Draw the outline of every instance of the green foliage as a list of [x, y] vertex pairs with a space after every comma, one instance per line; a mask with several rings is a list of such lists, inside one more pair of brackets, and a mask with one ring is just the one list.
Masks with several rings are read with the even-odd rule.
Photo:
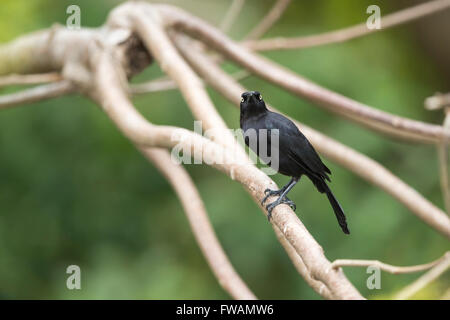
[[[198, 248], [178, 200], [165, 180], [134, 148], [95, 105], [83, 97], [70, 96], [0, 112], [0, 298], [42, 298], [85, 299], [118, 298], [136, 299], [159, 298], [166, 299], [229, 298], [218, 284]], [[324, 86], [380, 109], [401, 115], [436, 123], [442, 121], [441, 115], [423, 111], [423, 100], [444, 85], [438, 68], [415, 41], [408, 25], [345, 43], [302, 50], [266, 53], [267, 56]], [[333, 173], [332, 188], [347, 213], [351, 235], [346, 237], [339, 229], [329, 205], [305, 177], [289, 196], [297, 203], [297, 212], [306, 226], [323, 247], [329, 259], [344, 258], [376, 259], [398, 265], [424, 263], [436, 258], [448, 249], [448, 242], [390, 196], [351, 173], [325, 159]], [[258, 208], [239, 184], [207, 166], [192, 165], [186, 167], [197, 184], [218, 236], [235, 267], [259, 298], [315, 299], [319, 296], [299, 277]], [[247, 88], [261, 91], [267, 101], [286, 113], [379, 161], [437, 205], [442, 207], [435, 148], [391, 140], [340, 118], [259, 79], [252, 77], [243, 82]], [[267, 36], [311, 34], [365, 21], [367, 4], [363, 1], [294, 1], [284, 17]], [[65, 8], [74, 1], [38, 0], [2, 0], [0, 7], [0, 42], [9, 41], [24, 33], [52, 26], [53, 22], [65, 23]], [[175, 125], [193, 129], [193, 119], [179, 91], [169, 91], [134, 98], [135, 105], [153, 123]], [[361, 268], [349, 268], [344, 271], [362, 294], [374, 298], [390, 298], [418, 275], [382, 275], [382, 289], [371, 291], [366, 288], [367, 272]], [[242, 37], [269, 8], [273, 1], [248, 1], [232, 31], [234, 38]], [[83, 26], [100, 26], [118, 1], [86, 1], [75, 2], [81, 6]], [[214, 24], [218, 24], [229, 1], [177, 1]], [[238, 128], [239, 111], [210, 89], [211, 97], [230, 128]], [[66, 290], [66, 267], [71, 264], [80, 265], [82, 273], [82, 290]], [[419, 298], [437, 298], [450, 283], [448, 277], [444, 277], [421, 293]], [[160, 69], [154, 64], [134, 81], [141, 81], [162, 75]], [[274, 176], [278, 184], [284, 184], [289, 178]], [[209, 10], [213, 6], [224, 10]], [[227, 70], [237, 69], [227, 64]]]

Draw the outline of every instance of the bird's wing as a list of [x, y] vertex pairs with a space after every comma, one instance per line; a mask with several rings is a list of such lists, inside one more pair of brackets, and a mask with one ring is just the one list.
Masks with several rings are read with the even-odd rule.
[[311, 177], [315, 177], [330, 180], [328, 176], [331, 172], [321, 160], [314, 148], [293, 122], [285, 117], [277, 113], [270, 112], [269, 116], [266, 119], [266, 127], [269, 129], [279, 129], [279, 134], [280, 152], [284, 151], [288, 157], [298, 165], [305, 173]]

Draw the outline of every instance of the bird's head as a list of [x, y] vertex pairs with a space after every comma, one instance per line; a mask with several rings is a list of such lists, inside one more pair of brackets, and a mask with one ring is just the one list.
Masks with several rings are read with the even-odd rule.
[[250, 91], [242, 93], [241, 97], [241, 101], [240, 105], [241, 113], [248, 114], [256, 114], [261, 113], [267, 111], [267, 108], [260, 92], [256, 91]]

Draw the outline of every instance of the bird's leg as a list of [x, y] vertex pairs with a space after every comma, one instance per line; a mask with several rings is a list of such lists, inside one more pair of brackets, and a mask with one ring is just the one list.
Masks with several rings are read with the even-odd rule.
[[287, 194], [295, 185], [298, 181], [299, 177], [293, 177], [289, 182], [289, 183], [279, 190], [269, 190], [268, 194], [263, 200], [263, 204], [269, 195], [280, 195], [278, 199], [266, 206], [266, 208], [268, 212], [268, 220], [270, 221], [271, 217], [271, 213], [274, 208], [280, 204], [284, 203], [287, 204], [294, 210], [296, 209], [295, 203], [286, 197]]

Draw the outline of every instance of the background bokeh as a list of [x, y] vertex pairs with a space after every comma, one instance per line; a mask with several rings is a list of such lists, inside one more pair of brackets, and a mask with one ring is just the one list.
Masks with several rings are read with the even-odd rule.
[[[196, 244], [179, 201], [166, 181], [118, 131], [97, 106], [85, 98], [74, 95], [2, 111], [0, 115], [0, 298], [65, 299], [225, 299], [230, 298], [218, 284]], [[265, 53], [268, 57], [326, 87], [382, 110], [433, 123], [442, 123], [442, 113], [424, 111], [423, 100], [438, 91], [450, 92], [450, 78], [444, 61], [438, 59], [423, 30], [440, 16], [432, 16], [421, 21], [344, 43], [308, 49]], [[341, 232], [329, 205], [308, 180], [302, 180], [290, 195], [304, 224], [323, 247], [328, 259], [345, 258], [376, 259], [397, 265], [419, 264], [434, 260], [450, 248], [448, 241], [421, 221], [389, 195], [324, 158], [333, 173], [332, 189], [346, 211], [352, 235], [346, 236]], [[186, 167], [198, 187], [218, 236], [236, 269], [260, 299], [316, 299], [320, 298], [298, 275], [259, 209], [239, 184], [208, 166], [192, 165]], [[295, 118], [377, 160], [441, 208], [443, 204], [439, 185], [438, 166], [435, 146], [405, 143], [377, 134], [344, 120], [255, 77], [242, 81], [247, 88], [261, 91], [266, 101]], [[78, 4], [81, 8], [83, 26], [96, 27], [105, 22], [108, 12], [121, 1], [1, 0], [0, 5], [0, 42], [4, 43], [26, 33], [49, 27], [56, 22], [65, 24], [67, 5]], [[379, 4], [383, 14], [401, 8], [400, 2], [327, 0], [323, 1], [293, 1], [284, 16], [266, 36], [308, 35], [366, 21], [368, 4]], [[175, 125], [193, 129], [193, 118], [178, 90], [137, 96], [134, 101], [139, 110], [154, 123]], [[368, 290], [366, 286], [367, 270], [346, 268], [345, 273], [360, 291], [369, 298], [389, 298], [419, 275], [393, 275], [382, 273], [381, 290]], [[273, 1], [249, 0], [229, 33], [235, 39], [241, 39], [271, 7]], [[191, 0], [187, 1], [172, 1], [216, 25], [221, 21], [230, 1]], [[212, 90], [208, 90], [218, 110], [231, 128], [239, 127], [238, 110]], [[415, 298], [439, 298], [450, 286], [448, 273], [421, 291]], [[80, 265], [82, 274], [82, 291], [66, 289], [66, 267], [72, 264]], [[143, 81], [162, 75], [155, 63], [132, 81]], [[435, 30], [443, 43], [450, 43], [450, 30]], [[288, 177], [274, 176], [277, 183], [286, 184]], [[227, 71], [237, 70], [237, 66], [225, 65]], [[2, 95], [18, 88], [1, 89]]]

